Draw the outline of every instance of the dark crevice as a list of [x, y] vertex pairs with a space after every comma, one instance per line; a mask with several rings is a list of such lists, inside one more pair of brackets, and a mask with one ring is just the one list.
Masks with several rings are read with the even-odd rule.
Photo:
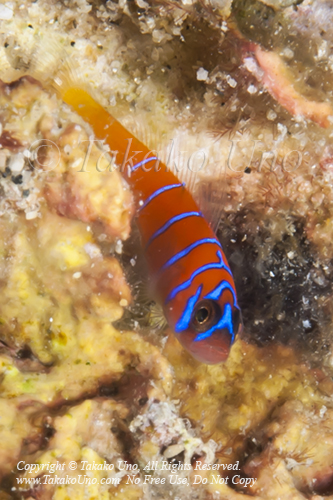
[[[245, 327], [244, 338], [261, 346], [275, 341], [289, 345], [293, 345], [320, 355], [326, 351], [328, 345], [324, 333], [330, 323], [330, 312], [327, 304], [332, 292], [332, 284], [333, 270], [324, 265], [316, 257], [316, 250], [307, 239], [304, 227], [305, 221], [292, 215], [278, 216], [273, 221], [265, 216], [257, 206], [249, 206], [236, 213], [226, 214], [220, 225], [219, 236], [222, 242], [234, 276]], [[286, 229], [281, 234], [277, 234], [276, 228], [278, 224]]]

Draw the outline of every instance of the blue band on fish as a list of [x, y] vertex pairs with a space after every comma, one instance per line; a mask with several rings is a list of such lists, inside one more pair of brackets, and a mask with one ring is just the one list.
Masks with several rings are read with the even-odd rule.
[[139, 208], [139, 211], [143, 210], [150, 202], [161, 194], [172, 189], [174, 189], [180, 187], [185, 187], [185, 183], [177, 183], [179, 184], [175, 184], [167, 185], [163, 187], [158, 189], [151, 194]]
[[201, 284], [198, 288], [196, 293], [188, 299], [185, 308], [181, 317], [176, 324], [175, 328], [175, 332], [178, 333], [182, 332], [183, 330], [187, 329], [190, 323], [193, 311], [197, 301], [202, 291], [202, 286]]
[[181, 284], [176, 287], [170, 292], [165, 301], [165, 305], [173, 299], [174, 299], [177, 294], [186, 289], [191, 285], [196, 276], [208, 270], [215, 269], [224, 269], [232, 276], [231, 272], [229, 268], [224, 261], [222, 255], [219, 250], [216, 254], [220, 262], [206, 264], [200, 267], [193, 272], [190, 278]]
[[215, 244], [221, 247], [221, 245], [219, 241], [215, 238], [205, 238], [198, 240], [193, 243], [182, 250], [176, 254], [171, 258], [162, 266], [160, 271], [162, 272], [168, 268], [176, 262], [182, 258], [186, 256], [194, 249], [204, 244]]
[[237, 308], [237, 300], [235, 292], [233, 288], [228, 281], [224, 280], [220, 282], [220, 283], [214, 290], [205, 296], [206, 299], [216, 300], [217, 301], [220, 297], [223, 291], [227, 289], [231, 292], [234, 300], [234, 304]]
[[195, 337], [194, 341], [196, 342], [204, 340], [210, 337], [216, 330], [220, 330], [226, 328], [227, 328], [231, 336], [231, 345], [234, 341], [235, 337], [233, 329], [232, 314], [232, 307], [228, 302], [225, 306], [223, 314], [220, 320], [211, 328], [205, 332], [199, 334]]
[[146, 248], [152, 243], [152, 241], [169, 229], [173, 224], [177, 222], [186, 218], [195, 216], [196, 217], [203, 217], [202, 212], [193, 211], [191, 212], [185, 212], [177, 215], [171, 218], [160, 228], [154, 233], [152, 235], [149, 239], [147, 243]]
[[138, 163], [131, 168], [132, 173], [142, 166], [150, 162], [159, 159], [156, 157], [150, 157]]
[[[232, 309], [231, 304], [227, 303], [224, 309], [223, 314], [219, 321], [208, 330], [199, 334], [195, 337], [194, 341], [201, 341], [206, 339], [210, 337], [215, 331], [227, 328], [231, 337], [231, 343], [233, 343], [235, 335], [234, 336], [232, 317]], [[178, 321], [175, 326], [175, 332], [180, 333], [188, 328], [190, 324], [194, 310], [202, 291], [203, 285], [200, 285], [197, 290], [195, 294], [189, 298], [184, 309], [183, 313]], [[207, 299], [211, 298], [211, 294], [207, 294], [203, 299]], [[230, 288], [226, 286], [222, 289]], [[221, 291], [218, 297], [220, 297], [222, 290]], [[226, 282], [222, 282], [221, 285]], [[222, 288], [221, 286], [217, 288]]]

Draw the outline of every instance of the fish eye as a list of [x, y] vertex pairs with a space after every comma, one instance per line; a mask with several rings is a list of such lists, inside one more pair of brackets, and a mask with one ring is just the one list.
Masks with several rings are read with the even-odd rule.
[[192, 323], [195, 329], [199, 332], [203, 332], [207, 330], [215, 324], [221, 312], [219, 305], [215, 301], [211, 300], [202, 300], [197, 304], [195, 309], [193, 315]]

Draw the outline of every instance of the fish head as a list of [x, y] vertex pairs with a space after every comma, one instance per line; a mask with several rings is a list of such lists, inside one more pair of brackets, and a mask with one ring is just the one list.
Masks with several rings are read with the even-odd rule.
[[234, 286], [224, 280], [211, 291], [206, 292], [203, 284], [196, 285], [188, 290], [186, 294], [179, 294], [176, 301], [174, 301], [171, 308], [165, 312], [168, 323], [172, 326], [179, 341], [192, 356], [199, 361], [208, 364], [215, 364], [226, 361], [233, 343], [237, 335], [241, 333], [243, 326], [241, 312], [237, 302]]

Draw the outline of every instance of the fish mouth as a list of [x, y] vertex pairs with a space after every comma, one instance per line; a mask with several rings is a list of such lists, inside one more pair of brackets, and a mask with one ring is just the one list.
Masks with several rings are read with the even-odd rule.
[[209, 338], [198, 341], [193, 340], [193, 334], [185, 334], [177, 335], [177, 337], [181, 343], [197, 361], [211, 365], [221, 363], [226, 361], [228, 357], [232, 343], [232, 338], [228, 330], [226, 329], [216, 330]]
[[190, 348], [188, 347], [193, 357], [199, 361], [206, 364], [218, 364], [226, 361], [229, 355], [231, 348], [235, 341], [241, 334], [243, 330], [243, 324], [241, 314], [240, 315], [237, 330], [233, 336], [231, 336], [229, 330], [225, 328], [217, 330], [208, 338], [202, 341], [197, 341], [199, 342], [192, 341]]

